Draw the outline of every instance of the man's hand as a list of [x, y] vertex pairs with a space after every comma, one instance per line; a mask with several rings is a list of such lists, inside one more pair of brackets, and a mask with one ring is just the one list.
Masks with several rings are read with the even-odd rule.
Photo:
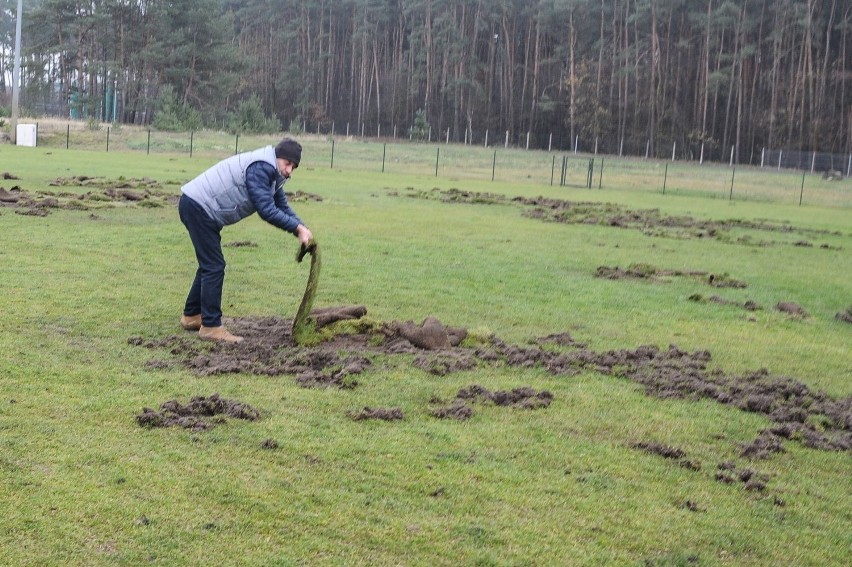
[[301, 245], [307, 247], [313, 239], [312, 232], [308, 228], [301, 224], [299, 224], [296, 230], [296, 235]]

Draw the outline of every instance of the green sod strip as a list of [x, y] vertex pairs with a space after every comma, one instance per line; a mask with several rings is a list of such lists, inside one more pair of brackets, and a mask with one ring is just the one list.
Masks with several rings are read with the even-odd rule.
[[306, 289], [294, 320], [292, 333], [295, 343], [299, 345], [308, 345], [315, 344], [320, 341], [315, 322], [309, 317], [314, 301], [318, 284], [321, 265], [320, 253], [316, 241], [311, 241], [307, 246], [302, 245], [296, 257], [297, 262], [301, 262], [306, 254], [311, 254], [311, 265]]

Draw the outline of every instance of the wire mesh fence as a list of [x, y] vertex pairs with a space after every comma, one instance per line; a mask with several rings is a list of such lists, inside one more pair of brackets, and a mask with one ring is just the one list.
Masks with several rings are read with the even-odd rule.
[[[732, 166], [728, 164], [607, 155], [569, 151], [528, 150], [524, 147], [471, 145], [442, 142], [420, 143], [392, 138], [369, 138], [307, 134], [298, 136], [305, 148], [302, 167], [371, 172], [483, 182], [498, 181], [590, 191], [605, 189], [701, 196], [718, 199], [766, 201], [846, 207], [852, 207], [852, 183], [848, 174], [852, 159], [843, 156], [800, 152], [763, 151], [762, 166]], [[213, 160], [278, 142], [282, 135], [241, 135], [218, 131], [168, 132], [129, 126], [113, 126], [89, 122], [46, 121], [37, 123], [37, 145], [41, 147], [77, 149], [111, 152], [134, 152], [147, 155], [180, 154]], [[838, 169], [845, 158], [844, 168]]]
[[811, 173], [822, 172], [828, 177], [852, 176], [852, 154], [838, 154], [784, 150], [775, 150], [765, 149], [762, 154], [761, 167], [784, 169], [809, 170]]

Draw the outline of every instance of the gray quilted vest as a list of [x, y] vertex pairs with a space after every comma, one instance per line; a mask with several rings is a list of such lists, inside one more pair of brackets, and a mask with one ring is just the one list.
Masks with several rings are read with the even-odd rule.
[[250, 199], [246, 186], [246, 169], [252, 164], [259, 161], [267, 162], [278, 170], [274, 147], [270, 145], [260, 149], [235, 155], [222, 161], [211, 167], [182, 187], [181, 191], [201, 206], [211, 218], [221, 226], [233, 224], [253, 214], [256, 210]]

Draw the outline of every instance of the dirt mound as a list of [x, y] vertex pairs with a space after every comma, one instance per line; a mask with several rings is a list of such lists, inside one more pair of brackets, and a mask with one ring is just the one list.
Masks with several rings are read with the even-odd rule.
[[147, 407], [135, 417], [140, 426], [148, 428], [176, 426], [196, 431], [209, 429], [220, 423], [224, 423], [226, 417], [253, 421], [259, 419], [260, 415], [256, 409], [249, 405], [239, 401], [221, 398], [218, 393], [208, 397], [200, 396], [192, 398], [186, 406], [175, 400], [162, 403], [159, 412]]
[[835, 319], [839, 321], [848, 323], [852, 323], [852, 305], [843, 312], [839, 312], [835, 315]]
[[721, 483], [728, 484], [743, 483], [746, 490], [761, 491], [765, 490], [766, 486], [769, 481], [769, 477], [764, 474], [758, 473], [749, 468], [738, 468], [734, 462], [730, 461], [726, 461], [718, 465], [715, 479]]
[[[672, 238], [710, 238], [729, 243], [750, 246], [766, 246], [776, 244], [776, 242], [753, 239], [750, 234], [733, 235], [734, 231], [758, 231], [782, 234], [818, 235], [837, 234], [828, 231], [795, 227], [786, 223], [732, 219], [718, 221], [697, 219], [684, 215], [677, 216], [664, 214], [658, 209], [632, 209], [612, 203], [580, 202], [547, 198], [507, 197], [502, 195], [461, 190], [454, 188], [444, 191], [437, 188], [427, 191], [408, 188], [407, 197], [438, 200], [448, 203], [489, 204], [512, 204], [524, 207], [523, 215], [537, 220], [570, 224], [591, 224], [624, 229], [639, 230], [648, 235]], [[780, 244], [796, 245], [804, 240], [800, 238], [794, 242], [781, 242]], [[827, 245], [822, 245], [819, 249], [834, 249]], [[399, 196], [393, 190], [390, 195]]]
[[788, 314], [792, 316], [801, 318], [805, 318], [810, 317], [808, 313], [804, 308], [797, 304], [792, 302], [780, 302], [775, 305], [775, 308], [779, 311]]
[[317, 202], [321, 202], [324, 200], [322, 196], [319, 195], [301, 191], [296, 191], [293, 193], [288, 193], [288, 202], [305, 202], [310, 201]]
[[688, 271], [660, 269], [652, 265], [638, 263], [640, 264], [632, 264], [625, 269], [618, 267], [599, 266], [596, 270], [595, 277], [613, 280], [630, 279], [641, 279], [658, 282], [663, 282], [672, 277], [686, 277], [697, 278], [710, 286], [720, 288], [724, 287], [741, 288], [748, 287], [745, 282], [731, 278], [727, 273], [719, 274], [714, 274], [703, 271]]
[[651, 441], [642, 441], [631, 444], [630, 447], [636, 449], [667, 459], [677, 461], [681, 467], [694, 471], [702, 469], [700, 463], [686, 459], [686, 452], [682, 449]]
[[[790, 378], [772, 376], [765, 368], [738, 376], [710, 367], [711, 355], [706, 351], [686, 352], [671, 344], [666, 350], [650, 344], [636, 348], [595, 352], [574, 341], [567, 332], [540, 338], [528, 345], [511, 345], [494, 336], [469, 341], [471, 346], [451, 346], [458, 336], [436, 320], [418, 326], [411, 323], [342, 320], [328, 330], [346, 328], [347, 332], [330, 333], [324, 342], [312, 347], [297, 347], [291, 335], [291, 320], [269, 317], [226, 320], [228, 328], [246, 339], [240, 345], [225, 345], [200, 341], [190, 333], [158, 339], [131, 338], [128, 342], [153, 349], [166, 349], [185, 366], [202, 375], [242, 372], [268, 376], [291, 375], [304, 387], [354, 388], [357, 375], [397, 354], [413, 354], [413, 365], [437, 376], [478, 367], [503, 365], [520, 368], [541, 368], [555, 376], [571, 376], [588, 370], [628, 379], [642, 385], [648, 395], [663, 398], [707, 399], [766, 416], [774, 425], [759, 433], [758, 439], [742, 448], [746, 458], [764, 458], [783, 449], [784, 442], [795, 441], [816, 449], [852, 451], [852, 397], [836, 400]], [[522, 387], [508, 392], [490, 392], [480, 386], [469, 386], [448, 405], [433, 400], [432, 405], [441, 405], [430, 412], [437, 417], [463, 419], [472, 416], [471, 403], [480, 402], [534, 409], [548, 406], [551, 394]], [[438, 336], [436, 341], [419, 340]], [[413, 337], [420, 347], [405, 337]], [[446, 334], [435, 332], [443, 328]]]

